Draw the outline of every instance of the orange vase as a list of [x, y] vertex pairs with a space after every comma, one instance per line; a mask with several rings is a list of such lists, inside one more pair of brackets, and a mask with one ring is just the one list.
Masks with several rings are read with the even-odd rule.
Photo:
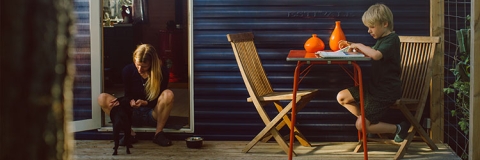
[[304, 47], [307, 53], [314, 53], [318, 51], [324, 50], [325, 44], [324, 46], [324, 42], [321, 39], [317, 37], [317, 34], [312, 34], [312, 37], [311, 37], [305, 42]]
[[330, 48], [332, 51], [336, 51], [340, 49], [339, 46], [338, 42], [341, 40], [346, 40], [345, 34], [344, 33], [341, 27], [340, 22], [341, 21], [335, 21], [335, 27], [330, 37], [329, 44]]

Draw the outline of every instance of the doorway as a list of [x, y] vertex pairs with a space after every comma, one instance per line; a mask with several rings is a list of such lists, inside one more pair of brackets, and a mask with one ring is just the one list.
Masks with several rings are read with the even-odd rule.
[[[169, 84], [168, 88], [172, 90], [175, 94], [174, 107], [171, 112], [169, 120], [164, 130], [166, 132], [184, 132], [189, 133], [193, 132], [193, 107], [191, 99], [192, 95], [190, 87], [189, 69], [188, 36], [187, 22], [187, 0], [168, 0], [162, 1], [140, 0], [103, 0], [103, 34], [102, 38], [103, 44], [103, 92], [109, 93], [117, 97], [124, 96], [123, 85], [121, 77], [121, 71], [125, 65], [132, 63], [131, 57], [133, 52], [137, 45], [148, 43], [155, 47], [159, 55], [169, 67], [170, 72], [168, 80]], [[125, 6], [135, 9], [139, 8], [138, 4], [142, 5], [144, 15], [141, 17], [142, 21], [134, 21], [139, 18], [133, 15], [133, 21], [127, 22], [128, 18], [121, 14], [124, 10]], [[111, 125], [110, 118], [102, 112], [102, 131], [111, 131]], [[144, 128], [135, 128], [133, 130], [151, 132], [156, 128], [146, 127]]]

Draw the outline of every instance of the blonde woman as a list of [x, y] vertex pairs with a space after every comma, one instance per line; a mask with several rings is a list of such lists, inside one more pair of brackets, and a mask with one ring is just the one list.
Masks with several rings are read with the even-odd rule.
[[[174, 96], [173, 92], [167, 88], [168, 82], [168, 71], [166, 67], [159, 58], [153, 46], [146, 44], [142, 44], [137, 47], [133, 54], [133, 63], [125, 66], [122, 72], [125, 94], [121, 101], [112, 95], [107, 93], [100, 94], [98, 98], [98, 102], [104, 112], [109, 115], [112, 108], [118, 106], [121, 102], [128, 103], [133, 108], [132, 123], [133, 126], [149, 126], [156, 127], [156, 130], [153, 142], [161, 146], [169, 146], [172, 144], [163, 131], [163, 129], [168, 119], [173, 106]], [[131, 135], [135, 136], [133, 129]]]

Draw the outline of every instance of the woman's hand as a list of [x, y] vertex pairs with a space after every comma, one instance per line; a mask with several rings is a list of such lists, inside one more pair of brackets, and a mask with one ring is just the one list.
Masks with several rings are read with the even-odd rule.
[[136, 100], [136, 101], [132, 99], [130, 102], [130, 104], [133, 108], [137, 108], [144, 105], [146, 105], [149, 103], [145, 100], [141, 100], [141, 99]]
[[117, 98], [116, 98], [112, 100], [111, 100], [108, 105], [109, 108], [111, 109], [116, 106], [118, 106], [120, 102], [119, 102]]

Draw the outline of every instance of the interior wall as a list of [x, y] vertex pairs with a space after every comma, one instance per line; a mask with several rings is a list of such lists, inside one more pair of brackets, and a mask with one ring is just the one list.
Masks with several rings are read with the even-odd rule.
[[[147, 0], [147, 14], [148, 12], [147, 22], [140, 24], [134, 25], [134, 32], [136, 37], [134, 38], [137, 40], [136, 44], [147, 43], [152, 44], [155, 48], [159, 48], [159, 42], [160, 44], [159, 35], [159, 31], [167, 29], [167, 22], [171, 20], [175, 21], [176, 9], [175, 4], [177, 0]], [[186, 3], [183, 3], [184, 7], [181, 8], [186, 10]], [[187, 1], [185, 0], [179, 0], [182, 1]], [[181, 23], [185, 24], [184, 22]]]

